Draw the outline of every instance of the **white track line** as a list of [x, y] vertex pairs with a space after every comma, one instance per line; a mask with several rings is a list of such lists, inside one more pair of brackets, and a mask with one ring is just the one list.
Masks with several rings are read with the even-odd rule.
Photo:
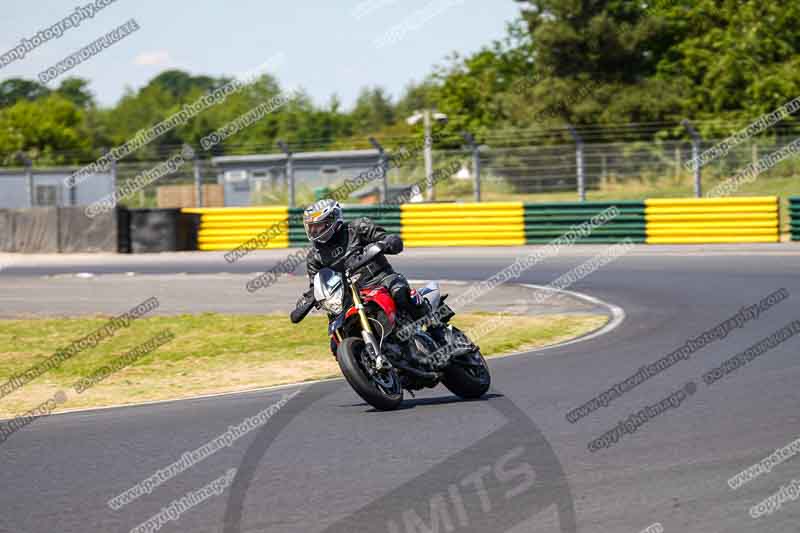
[[584, 300], [597, 306], [606, 307], [609, 311], [611, 318], [609, 322], [599, 329], [574, 339], [538, 348], [525, 352], [521, 352], [517, 354], [508, 354], [511, 355], [518, 355], [522, 353], [532, 353], [545, 350], [562, 347], [592, 339], [608, 333], [620, 326], [626, 317], [624, 310], [620, 307], [591, 296], [577, 292], [532, 284], [521, 284], [522, 286], [567, 294], [576, 298]]
[[[574, 339], [540, 347], [522, 352], [516, 352], [488, 358], [493, 360], [522, 355], [558, 348], [592, 339], [608, 333], [617, 328], [624, 320], [626, 316], [622, 308], [585, 294], [566, 290], [532, 284], [517, 284], [524, 287], [550, 291], [565, 294], [590, 303], [594, 305], [607, 308], [611, 316], [611, 320], [602, 327], [594, 331]], [[237, 395], [275, 391], [289, 388], [305, 386], [331, 381], [344, 380], [343, 376], [318, 380], [307, 381], [234, 391], [196, 396], [185, 398], [157, 400], [125, 404], [85, 408], [68, 409], [47, 415], [48, 417], [68, 414], [81, 413], [131, 407], [137, 407], [175, 402], [190, 401]], [[465, 285], [471, 282], [453, 280], [439, 280], [440, 284]], [[422, 284], [428, 281], [413, 280], [415, 284]], [[11, 420], [0, 418], [0, 421]]]

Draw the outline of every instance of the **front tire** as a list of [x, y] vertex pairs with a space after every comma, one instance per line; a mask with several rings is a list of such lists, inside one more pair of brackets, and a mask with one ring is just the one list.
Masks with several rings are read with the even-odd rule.
[[348, 383], [361, 398], [377, 409], [385, 411], [397, 409], [403, 399], [403, 391], [398, 375], [394, 369], [386, 370], [383, 378], [384, 384], [380, 384], [368, 373], [366, 365], [370, 364], [370, 360], [365, 353], [365, 345], [363, 340], [355, 337], [350, 337], [343, 340], [340, 344], [337, 351], [337, 358], [340, 368]]

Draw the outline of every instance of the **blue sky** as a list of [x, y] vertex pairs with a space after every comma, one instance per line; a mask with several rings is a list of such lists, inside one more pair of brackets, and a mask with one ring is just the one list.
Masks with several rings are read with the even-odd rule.
[[[450, 52], [468, 53], [504, 36], [506, 23], [517, 17], [520, 7], [511, 0], [292, 0], [285, 2], [246, 0], [213, 1], [207, 0], [118, 0], [58, 38], [46, 42], [22, 58], [0, 69], [0, 81], [12, 77], [37, 78], [37, 74], [132, 18], [136, 20], [140, 29], [101, 53], [78, 65], [68, 74], [87, 78], [101, 105], [113, 105], [123, 93], [125, 87], [139, 88], [165, 68], [178, 68], [195, 74], [230, 75], [252, 69], [277, 53], [284, 53], [286, 60], [274, 73], [284, 87], [303, 86], [318, 104], [327, 103], [331, 94], [337, 93], [346, 107], [350, 107], [363, 85], [381, 85], [396, 98], [409, 81], [421, 79]], [[0, 54], [74, 12], [75, 8], [95, 0], [39, 0], [35, 2], [7, 1], [0, 25]], [[48, 84], [58, 86], [59, 78]]]

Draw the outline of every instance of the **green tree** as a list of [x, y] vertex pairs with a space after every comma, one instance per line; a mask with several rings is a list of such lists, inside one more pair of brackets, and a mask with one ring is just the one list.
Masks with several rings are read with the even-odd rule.
[[23, 151], [38, 163], [47, 164], [68, 164], [88, 158], [91, 154], [91, 143], [87, 134], [86, 116], [83, 110], [59, 94], [52, 94], [34, 101], [21, 100], [9, 107], [0, 109], [0, 160], [6, 165], [13, 165], [16, 152]]
[[181, 70], [173, 69], [161, 73], [151, 80], [145, 88], [156, 86], [160, 87], [170, 94], [176, 100], [180, 100], [184, 99], [191, 93], [197, 90], [205, 92], [210, 90], [219, 84], [220, 80], [207, 76], [193, 76]]
[[70, 77], [63, 80], [55, 92], [74, 103], [77, 106], [81, 108], [88, 108], [96, 106], [93, 94], [88, 89], [89, 84], [88, 80], [74, 77]]
[[395, 119], [394, 107], [390, 98], [381, 87], [375, 87], [373, 88], [363, 88], [358, 97], [354, 109], [351, 114], [355, 129], [358, 133], [367, 134], [380, 130], [383, 126], [388, 126], [394, 123]]
[[49, 94], [50, 90], [45, 86], [35, 81], [27, 80], [20, 78], [12, 78], [7, 80], [0, 82], [0, 107], [5, 107], [10, 106], [23, 99], [31, 101]]
[[[800, 17], [800, 5], [795, 2], [786, 3], [758, 0], [723, 1], [719, 0], [659, 0], [653, 7], [654, 15], [664, 17], [668, 22], [668, 33], [672, 36], [673, 46], [659, 58], [658, 73], [660, 78], [691, 86], [692, 90], [684, 101], [684, 110], [689, 117], [748, 121], [773, 110], [800, 94], [800, 28], [796, 22]], [[705, 133], [711, 135], [717, 133], [713, 125], [707, 125]]]
[[395, 112], [396, 116], [399, 120], [403, 120], [414, 113], [415, 111], [433, 107], [436, 103], [436, 83], [429, 78], [420, 83], [413, 83], [408, 84], [395, 106]]
[[[420, 135], [420, 128], [407, 125], [404, 119], [418, 109], [435, 108], [449, 116], [449, 124], [436, 130], [447, 138], [440, 146], [460, 146], [459, 133], [466, 130], [480, 137], [499, 131], [495, 138], [516, 138], [505, 130], [562, 128], [566, 122], [580, 126], [646, 122], [664, 126], [661, 131], [648, 127], [640, 140], [686, 135], [682, 128], [664, 129], [684, 118], [717, 120], [703, 125], [707, 138], [729, 131], [724, 121], [748, 122], [800, 95], [800, 4], [760, 0], [516, 0], [522, 8], [520, 18], [508, 25], [506, 36], [469, 55], [450, 54], [418, 83], [410, 83], [395, 103], [382, 87], [362, 88], [352, 112], [343, 110], [335, 94], [326, 105], [315, 107], [306, 93], [217, 146], [215, 153], [274, 152], [276, 138], [285, 139], [297, 150], [335, 148], [368, 147], [367, 136], [374, 136], [390, 149]], [[231, 79], [190, 74], [175, 69], [163, 71], [138, 90], [128, 89], [115, 107], [97, 108], [86, 80], [67, 78], [53, 91], [35, 81], [15, 78], [0, 82], [0, 153], [4, 157], [13, 150], [26, 149], [56, 159], [99, 155], [100, 148], [122, 144], [142, 129], [149, 128]], [[186, 141], [198, 147], [200, 139], [281, 92], [279, 81], [268, 75], [162, 136], [131, 158], [161, 158]], [[35, 125], [24, 113], [38, 118], [42, 125]], [[612, 140], [596, 134], [591, 141]], [[536, 142], [564, 142], [556, 138]], [[54, 153], [63, 148], [63, 157]]]

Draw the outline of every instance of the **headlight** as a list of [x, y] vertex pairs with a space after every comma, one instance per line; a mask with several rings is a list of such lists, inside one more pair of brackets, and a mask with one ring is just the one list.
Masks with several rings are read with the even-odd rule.
[[322, 308], [331, 314], [338, 315], [343, 311], [343, 303], [344, 293], [342, 275], [329, 268], [323, 268], [314, 276], [314, 294], [315, 298]]
[[337, 290], [326, 299], [321, 305], [323, 309], [332, 314], [337, 315], [341, 314], [343, 311], [343, 297], [344, 291], [340, 290]]

